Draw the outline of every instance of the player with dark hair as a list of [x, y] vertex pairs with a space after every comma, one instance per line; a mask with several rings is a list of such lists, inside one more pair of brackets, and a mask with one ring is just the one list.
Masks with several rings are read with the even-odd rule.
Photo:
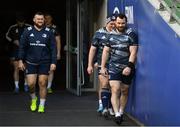
[[21, 70], [25, 70], [29, 87], [30, 95], [32, 100], [31, 101], [31, 105], [30, 107], [31, 111], [35, 111], [37, 108], [37, 101], [38, 99], [35, 92], [35, 87], [37, 79], [38, 79], [39, 91], [40, 99], [40, 103], [38, 108], [38, 112], [42, 113], [45, 112], [45, 104], [47, 92], [47, 83], [48, 79], [49, 71], [54, 71], [56, 68], [57, 55], [55, 38], [53, 33], [50, 29], [45, 26], [45, 21], [44, 14], [40, 12], [38, 12], [34, 15], [33, 22], [34, 22], [34, 26], [30, 27], [27, 28], [23, 33], [20, 40], [19, 57], [19, 67]]
[[[19, 77], [20, 75], [18, 67], [18, 59], [19, 43], [20, 37], [24, 30], [26, 28], [30, 26], [29, 24], [25, 23], [25, 17], [22, 15], [17, 15], [16, 18], [16, 24], [13, 25], [9, 27], [9, 28], [6, 34], [6, 38], [9, 42], [13, 42], [11, 43], [13, 46], [13, 50], [10, 57], [11, 63], [13, 64], [14, 70], [13, 76], [14, 80], [14, 81], [15, 86], [14, 93], [19, 93], [19, 79], [20, 79]], [[28, 92], [28, 84], [27, 86], [26, 78], [23, 76], [25, 80], [24, 85], [24, 91], [27, 92]]]
[[[108, 37], [110, 33], [113, 29], [115, 24], [114, 25], [115, 17], [114, 15], [110, 15], [112, 16], [108, 16], [106, 20], [106, 26], [101, 28], [95, 32], [94, 36], [93, 37], [91, 46], [89, 51], [88, 66], [87, 70], [90, 75], [93, 71], [93, 70], [95, 55], [97, 55], [96, 59], [97, 59], [98, 72], [99, 86], [98, 95], [99, 93], [99, 107], [97, 111], [105, 116], [109, 115], [108, 114], [108, 109], [110, 102], [110, 97], [111, 95], [109, 87], [109, 79], [108, 74], [106, 75], [101, 75], [100, 68], [101, 70], [101, 59], [103, 48], [108, 39]], [[111, 111], [112, 113], [112, 110]]]
[[[109, 74], [109, 81], [111, 89], [112, 95], [111, 100], [114, 112], [115, 112], [115, 120], [117, 124], [121, 124], [121, 123], [123, 119], [123, 115], [127, 101], [128, 97], [128, 92], [129, 86], [131, 83], [132, 79], [134, 75], [135, 67], [136, 55], [137, 57], [138, 42], [136, 33], [130, 28], [127, 28], [127, 20], [126, 15], [122, 14], [117, 15], [117, 16], [115, 24], [116, 24], [116, 28], [110, 36], [106, 44], [106, 46], [104, 46], [102, 58], [101, 69], [102, 74], [110, 73]], [[109, 55], [110, 60], [109, 61], [109, 68], [108, 73], [106, 67], [106, 62]]]

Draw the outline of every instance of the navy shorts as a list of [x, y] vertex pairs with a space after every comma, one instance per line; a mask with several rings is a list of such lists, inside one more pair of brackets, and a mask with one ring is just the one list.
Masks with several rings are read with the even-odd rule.
[[12, 60], [16, 60], [17, 62], [18, 58], [18, 50], [13, 51], [10, 55], [10, 57]]
[[50, 64], [34, 64], [26, 63], [26, 72], [25, 70], [26, 74], [36, 74], [41, 75], [41, 74], [45, 75], [49, 75], [50, 68]]
[[127, 76], [123, 75], [122, 76], [122, 71], [118, 73], [109, 73], [109, 80], [115, 80], [122, 81], [122, 83], [129, 85], [131, 84], [133, 78], [135, 73], [135, 69], [132, 69], [131, 73], [129, 73], [131, 74]]

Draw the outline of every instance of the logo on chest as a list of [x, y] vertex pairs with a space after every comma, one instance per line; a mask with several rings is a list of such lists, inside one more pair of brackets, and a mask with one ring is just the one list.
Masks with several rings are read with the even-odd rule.
[[42, 34], [43, 39], [44, 38], [47, 38], [47, 34]]

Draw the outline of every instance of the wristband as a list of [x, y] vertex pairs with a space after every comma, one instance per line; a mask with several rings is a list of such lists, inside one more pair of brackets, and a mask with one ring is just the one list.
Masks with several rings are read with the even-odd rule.
[[130, 62], [128, 62], [128, 67], [132, 68], [130, 69], [134, 68], [134, 63]]

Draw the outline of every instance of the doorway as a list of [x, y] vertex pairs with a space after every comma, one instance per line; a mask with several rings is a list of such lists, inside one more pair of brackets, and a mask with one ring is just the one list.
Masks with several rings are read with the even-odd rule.
[[[11, 50], [11, 44], [6, 40], [5, 35], [10, 25], [15, 24], [15, 17], [16, 13], [23, 13], [27, 19], [27, 23], [32, 24], [32, 18], [34, 13], [38, 11], [47, 12], [53, 15], [55, 23], [59, 28], [61, 36], [62, 49], [61, 50], [61, 59], [57, 65], [57, 69], [55, 73], [54, 82], [52, 88], [56, 90], [67, 90], [79, 96], [80, 96], [83, 91], [97, 91], [97, 76], [96, 74], [89, 76], [86, 71], [87, 67], [88, 54], [90, 46], [91, 39], [96, 29], [104, 25], [107, 8], [107, 0], [69, 0], [63, 1], [59, 4], [59, 0], [55, 0], [52, 2], [48, 0], [40, 0], [38, 1], [34, 0], [28, 1], [28, 6], [22, 1], [13, 1], [7, 0], [7, 3], [11, 2], [11, 5], [7, 4], [1, 5], [1, 9], [0, 14], [1, 18], [0, 23], [0, 31], [1, 35], [0, 42], [1, 43], [0, 50], [0, 83], [0, 91], [13, 91], [14, 86], [13, 81], [12, 72], [12, 67], [9, 62], [9, 54]], [[24, 6], [20, 5], [24, 3]]]
[[[97, 81], [97, 73], [94, 73], [94, 75], [89, 76], [86, 71], [88, 63], [88, 57], [89, 49], [91, 45], [91, 40], [96, 29], [98, 29], [100, 22], [105, 19], [106, 11], [107, 10], [105, 6], [107, 6], [107, 5], [106, 1], [102, 0], [97, 1], [95, 0], [67, 0], [66, 7], [66, 44], [65, 48], [66, 52], [66, 63], [68, 63], [66, 67], [66, 73], [67, 71], [66, 78], [66, 86], [67, 90], [77, 95], [77, 96], [81, 96], [82, 91], [96, 91], [97, 89], [98, 82]], [[103, 26], [101, 23], [101, 27]]]
[[[55, 0], [52, 2], [48, 0], [38, 0], [40, 1], [33, 0], [25, 2], [20, 0], [14, 1], [7, 0], [6, 2], [0, 5], [0, 14], [1, 18], [0, 23], [0, 59], [0, 91], [13, 91], [14, 89], [13, 74], [13, 67], [10, 63], [10, 59], [9, 61], [11, 50], [12, 52], [12, 43], [7, 41], [6, 37], [5, 36], [7, 31], [10, 26], [16, 23], [16, 14], [20, 14], [24, 16], [26, 20], [26, 23], [31, 24], [32, 24], [32, 19], [35, 12], [39, 11], [43, 12], [47, 12], [51, 14], [53, 16], [55, 24], [58, 26], [60, 34], [61, 34], [61, 44], [63, 48], [66, 43], [66, 26], [65, 28], [66, 20], [66, 1], [61, 1], [61, 4], [59, 4], [59, 1]], [[66, 89], [66, 74], [65, 76], [66, 70], [66, 57], [64, 51], [62, 47], [61, 54], [61, 59], [57, 64], [57, 70], [55, 71], [55, 75], [52, 87], [55, 90], [62, 90]], [[21, 80], [19, 85], [23, 92], [23, 80], [22, 82]]]

